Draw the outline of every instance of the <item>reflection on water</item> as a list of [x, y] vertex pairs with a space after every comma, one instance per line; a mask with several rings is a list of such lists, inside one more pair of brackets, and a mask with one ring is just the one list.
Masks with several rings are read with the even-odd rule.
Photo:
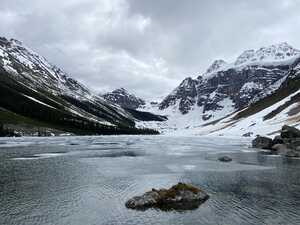
[[[117, 137], [87, 137], [0, 139], [0, 224], [9, 225], [17, 224], [32, 225], [76, 225], [161, 224], [177, 225], [182, 224], [190, 225], [199, 224], [207, 225], [264, 224], [268, 225], [285, 224], [300, 224], [300, 160], [279, 157], [258, 153], [247, 147], [248, 140], [233, 140], [218, 138], [145, 136], [137, 136], [133, 137], [125, 136]], [[124, 205], [127, 199], [140, 194], [153, 188], [161, 188], [171, 186], [179, 181], [191, 183], [204, 189], [210, 194], [211, 198], [197, 209], [183, 212], [177, 211], [164, 212], [160, 210], [153, 209], [143, 212], [126, 209]], [[223, 163], [218, 161], [219, 156], [229, 155], [234, 160], [230, 163]]]

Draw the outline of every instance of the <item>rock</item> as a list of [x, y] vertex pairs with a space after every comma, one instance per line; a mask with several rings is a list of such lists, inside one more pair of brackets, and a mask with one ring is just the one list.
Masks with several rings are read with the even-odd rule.
[[227, 156], [223, 156], [224, 157], [220, 157], [218, 160], [222, 162], [231, 162], [232, 160], [233, 159]]
[[162, 189], [158, 190], [154, 189], [140, 196], [137, 196], [130, 199], [125, 203], [125, 207], [132, 209], [138, 209], [142, 210], [154, 207], [155, 208], [170, 210], [171, 209], [181, 210], [194, 209], [198, 208], [199, 206], [209, 198], [208, 194], [202, 190], [192, 185], [188, 184], [179, 183], [169, 189]]
[[271, 149], [273, 145], [273, 142], [271, 138], [264, 137], [260, 136], [257, 136], [252, 142], [253, 149], [254, 148], [267, 149]]
[[298, 152], [292, 150], [288, 151], [285, 155], [287, 157], [300, 157], [300, 154]]
[[299, 149], [300, 145], [300, 139], [298, 138], [292, 138], [294, 139], [289, 139], [288, 142], [289, 147], [292, 149], [297, 150], [298, 147]]
[[277, 151], [281, 151], [289, 148], [284, 144], [276, 144], [272, 146], [272, 150]]
[[289, 151], [291, 150], [284, 144], [274, 144], [276, 145], [272, 146], [272, 150], [279, 154], [284, 155]]
[[300, 130], [299, 130], [296, 128], [290, 126], [284, 125], [282, 128], [281, 133], [281, 137], [284, 138], [300, 138]]
[[244, 137], [251, 137], [253, 134], [253, 132], [249, 132], [242, 135]]
[[275, 136], [273, 140], [273, 145], [279, 144], [283, 144], [284, 142], [283, 138], [279, 135], [277, 136]]

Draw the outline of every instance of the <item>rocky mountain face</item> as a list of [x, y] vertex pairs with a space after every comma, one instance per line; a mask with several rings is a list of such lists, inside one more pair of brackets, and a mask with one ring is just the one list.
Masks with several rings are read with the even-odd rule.
[[[209, 134], [222, 135], [229, 134], [237, 136], [251, 136], [260, 135], [275, 136], [281, 133], [282, 136], [281, 128], [283, 125], [287, 125], [299, 128], [300, 116], [300, 56], [292, 64], [284, 77], [273, 87], [278, 86], [271, 91], [265, 92], [265, 96], [260, 96], [255, 102], [251, 103], [248, 107], [213, 123], [208, 123], [201, 126], [196, 132], [199, 134]], [[291, 138], [288, 143], [292, 143]]]
[[124, 108], [127, 109], [136, 109], [145, 105], [146, 104], [145, 100], [142, 99], [137, 97], [134, 95], [129, 93], [126, 89], [122, 88], [121, 88], [105, 94], [101, 96], [103, 97], [103, 98], [112, 103], [119, 105]]
[[[119, 105], [137, 121], [157, 121], [161, 122], [167, 120], [167, 117], [149, 112], [147, 112], [146, 101], [130, 93], [125, 89], [121, 88], [105, 94], [100, 97], [102, 97], [111, 103]], [[156, 104], [152, 102], [151, 101], [150, 105], [153, 106]]]
[[127, 112], [119, 106], [110, 103], [101, 97], [95, 95], [87, 88], [69, 76], [59, 68], [50, 64], [47, 60], [24, 45], [19, 41], [12, 39], [0, 38], [0, 90], [1, 94], [0, 103], [0, 108], [6, 111], [39, 121], [45, 122], [49, 125], [73, 131], [83, 131], [87, 130], [91, 133], [126, 133], [134, 132], [135, 126], [134, 118]]
[[159, 106], [160, 110], [165, 110], [169, 108], [177, 108], [183, 114], [187, 114], [191, 111], [197, 108], [201, 111], [202, 120], [217, 119], [215, 114], [224, 116], [235, 111], [240, 110], [248, 106], [249, 104], [259, 100], [261, 96], [265, 96], [277, 89], [281, 84], [285, 78], [285, 76], [296, 59], [300, 55], [300, 51], [292, 47], [286, 43], [279, 43], [281, 44], [272, 45], [268, 47], [264, 47], [257, 50], [248, 50], [244, 52], [232, 63], [227, 63], [223, 60], [216, 60], [207, 70], [204, 74], [194, 79], [190, 78], [186, 78], [176, 89], [161, 102]]
[[197, 88], [199, 83], [198, 80], [195, 80], [190, 77], [184, 80], [175, 90], [162, 101], [159, 106], [159, 109], [163, 110], [171, 106], [178, 105], [179, 110], [184, 114], [188, 113], [195, 104], [196, 102], [197, 92]]

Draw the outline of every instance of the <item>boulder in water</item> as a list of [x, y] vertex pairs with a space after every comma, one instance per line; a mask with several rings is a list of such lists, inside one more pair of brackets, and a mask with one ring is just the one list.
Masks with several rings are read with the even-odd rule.
[[202, 190], [190, 184], [179, 183], [173, 186], [169, 189], [162, 189], [158, 190], [154, 189], [140, 196], [133, 197], [126, 202], [125, 207], [132, 209], [138, 209], [142, 210], [150, 208], [157, 208], [165, 210], [173, 210], [171, 209], [180, 210], [189, 210], [198, 208], [199, 206], [209, 198], [208, 194]]
[[297, 152], [293, 150], [288, 151], [285, 155], [286, 157], [290, 157], [295, 158], [293, 157], [297, 158], [300, 157], [300, 154]]
[[223, 156], [218, 159], [218, 160], [222, 162], [231, 162], [232, 160], [233, 159], [227, 156]]
[[272, 146], [272, 150], [277, 152], [278, 153], [284, 153], [284, 154], [289, 151], [288, 147], [284, 144], [276, 144]]

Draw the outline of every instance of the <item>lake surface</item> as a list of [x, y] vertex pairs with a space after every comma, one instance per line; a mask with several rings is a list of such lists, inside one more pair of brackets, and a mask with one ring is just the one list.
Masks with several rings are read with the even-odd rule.
[[[251, 224], [255, 225], [300, 224], [300, 159], [290, 159], [259, 153], [249, 147], [249, 140], [199, 137], [132, 136], [112, 137], [80, 137], [0, 139], [0, 225], [143, 225], [153, 224], [172, 225], [236, 225]], [[171, 211], [167, 212], [156, 209], [150, 209], [146, 211], [137, 211], [126, 209], [124, 205], [127, 199], [151, 189], [156, 188], [170, 187], [180, 181], [191, 183], [204, 189], [210, 194], [211, 198], [197, 209], [192, 211]], [[231, 163], [218, 162], [217, 158], [226, 154], [234, 159]]]

